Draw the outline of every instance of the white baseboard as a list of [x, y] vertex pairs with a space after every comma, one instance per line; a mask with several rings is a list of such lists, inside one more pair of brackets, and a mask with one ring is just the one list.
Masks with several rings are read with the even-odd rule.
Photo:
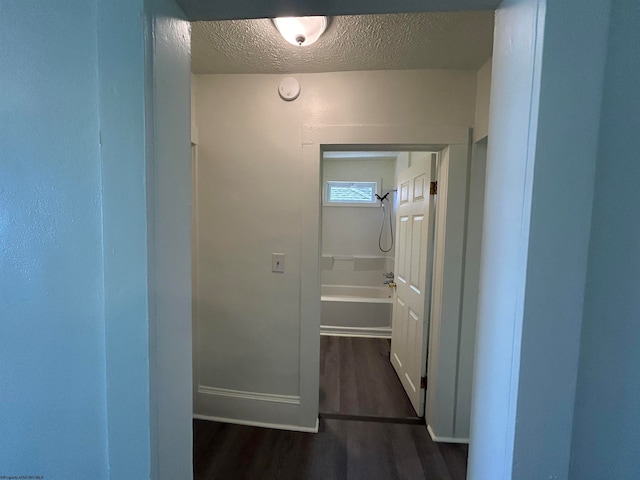
[[278, 424], [229, 418], [218, 417], [198, 414], [193, 414], [193, 418], [196, 419], [206, 420], [241, 425], [275, 429], [311, 433], [318, 433], [319, 429], [319, 419], [316, 419], [315, 427], [305, 427], [292, 425]]
[[280, 403], [296, 405], [300, 405], [300, 397], [296, 396], [264, 393], [233, 390], [229, 389], [217, 388], [200, 385], [198, 387], [198, 393], [238, 399], [254, 400], [266, 402]]
[[431, 439], [435, 442], [451, 443], [468, 444], [470, 439], [466, 438], [446, 437], [436, 436], [433, 431], [430, 425], [427, 425], [427, 429]]
[[317, 414], [313, 416], [304, 416], [300, 396], [235, 390], [204, 385], [198, 385], [194, 395], [194, 407], [193, 412], [196, 418], [200, 418], [225, 422], [298, 431], [316, 431], [313, 425]]
[[321, 325], [320, 330], [321, 335], [330, 336], [358, 337], [377, 338], [391, 338], [392, 334], [391, 327], [355, 327], [333, 326], [329, 326]]

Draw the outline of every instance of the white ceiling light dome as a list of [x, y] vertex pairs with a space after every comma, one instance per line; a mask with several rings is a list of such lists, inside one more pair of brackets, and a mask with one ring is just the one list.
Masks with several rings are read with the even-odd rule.
[[300, 46], [307, 46], [316, 42], [327, 28], [328, 20], [327, 16], [309, 16], [305, 17], [280, 17], [273, 19], [274, 24], [286, 41], [293, 45]]

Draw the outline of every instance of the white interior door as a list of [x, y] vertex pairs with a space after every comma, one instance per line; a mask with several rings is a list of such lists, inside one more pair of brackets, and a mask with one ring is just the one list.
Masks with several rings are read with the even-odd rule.
[[423, 417], [425, 402], [425, 382], [420, 380], [426, 377], [428, 321], [430, 309], [433, 236], [435, 207], [434, 196], [430, 194], [430, 183], [435, 180], [435, 159], [428, 153], [422, 160], [415, 161], [409, 168], [397, 174], [398, 201], [396, 217], [396, 287], [392, 317], [391, 361], [417, 414]]

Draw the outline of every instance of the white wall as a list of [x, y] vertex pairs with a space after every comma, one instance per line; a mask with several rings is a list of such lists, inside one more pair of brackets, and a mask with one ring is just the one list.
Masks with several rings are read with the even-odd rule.
[[148, 3], [152, 11], [152, 34], [149, 39], [152, 56], [149, 75], [153, 88], [152, 104], [148, 110], [147, 125], [148, 130], [147, 201], [149, 240], [149, 343], [151, 427], [151, 478], [159, 480], [192, 478], [192, 450], [191, 341], [191, 221], [190, 76], [190, 25], [173, 0], [155, 0]]
[[553, 2], [530, 0], [504, 0], [496, 14], [486, 184], [479, 311], [469, 471], [470, 479], [531, 479], [568, 477], [579, 338], [582, 318], [596, 150], [609, 2], [600, 0]]
[[469, 166], [467, 217], [465, 230], [466, 238], [465, 243], [462, 306], [460, 324], [455, 421], [454, 431], [456, 437], [468, 439], [471, 415], [472, 384], [478, 311], [478, 302], [485, 188], [486, 163], [491, 81], [492, 58], [491, 58], [477, 71], [477, 83], [475, 117], [472, 153]]
[[[191, 95], [191, 103], [190, 101], [191, 107], [191, 141], [194, 145], [198, 143], [198, 133], [196, 121], [195, 106], [195, 95]], [[193, 84], [195, 80], [195, 76], [191, 73], [191, 84]]]
[[490, 101], [492, 58], [489, 58], [485, 64], [477, 71], [477, 82], [475, 117], [473, 139], [475, 143], [488, 135], [489, 125], [489, 115]]
[[637, 451], [640, 440], [640, 383], [636, 380], [640, 369], [640, 269], [640, 218], [637, 213], [640, 197], [637, 181], [640, 176], [639, 150], [640, 100], [637, 89], [640, 82], [640, 6], [636, 0], [613, 0], [611, 14], [611, 29], [609, 34], [596, 172], [596, 184], [590, 240], [584, 314], [581, 337], [579, 370], [573, 426], [570, 479], [593, 480], [605, 478], [618, 480], [640, 478], [640, 456]]
[[[188, 164], [186, 178], [183, 160], [188, 162], [189, 36], [187, 23], [176, 20], [181, 14], [173, 1], [120, 0], [40, 4], [3, 0], [1, 17], [0, 128], [2, 196], [0, 220], [0, 305], [2, 362], [0, 472], [9, 476], [31, 475], [54, 479], [189, 479], [192, 475], [190, 370], [189, 331], [189, 295], [188, 200], [175, 210], [189, 190]], [[157, 195], [155, 209], [147, 201]], [[155, 243], [147, 242], [153, 228]], [[150, 278], [155, 267], [160, 278]]]
[[459, 341], [461, 332], [461, 317], [464, 263], [464, 252], [467, 196], [468, 160], [468, 144], [447, 146], [440, 154], [437, 169], [438, 189], [436, 203], [432, 294], [429, 322], [427, 384], [425, 418], [431, 437], [438, 441], [468, 441], [468, 418], [466, 424], [461, 418], [460, 428], [456, 429], [456, 413], [458, 406]]
[[[301, 176], [302, 129], [304, 125], [388, 125], [425, 126], [447, 125], [470, 126], [474, 120], [476, 81], [474, 71], [391, 71], [296, 75], [303, 90], [295, 102], [284, 102], [277, 96], [277, 84], [282, 77], [275, 75], [215, 75], [195, 77], [196, 119], [199, 135], [198, 219], [197, 260], [198, 264], [196, 377], [198, 384], [214, 388], [196, 396], [195, 411], [200, 414], [293, 425], [298, 424], [300, 372], [300, 283], [301, 201], [306, 197], [300, 186]], [[271, 252], [285, 252], [286, 273], [271, 274]], [[256, 392], [260, 394], [249, 399], [244, 392]]]
[[462, 307], [460, 325], [455, 424], [455, 437], [468, 438], [471, 412], [472, 383], [478, 310], [477, 305], [478, 301], [484, 204], [487, 142], [486, 138], [473, 145], [471, 161], [469, 167], [467, 215], [462, 300]]
[[[103, 24], [98, 18], [99, 1], [76, 1], [37, 4], [15, 0], [3, 0], [0, 5], [0, 62], [0, 185], [0, 426], [0, 476], [40, 475], [47, 478], [107, 480], [109, 473], [108, 400], [105, 319], [105, 306], [111, 292], [105, 278], [102, 221], [102, 153], [99, 139], [103, 118], [100, 109], [98, 69], [103, 68], [102, 53], [109, 55], [128, 41], [119, 37], [106, 47], [96, 33]], [[113, 138], [125, 145], [117, 152], [126, 154], [129, 144], [124, 129], [111, 128], [109, 112], [104, 116], [108, 142]], [[133, 259], [131, 284], [135, 285], [142, 267]], [[144, 297], [131, 303], [131, 310], [144, 311]], [[138, 363], [132, 369], [135, 375], [145, 367]], [[145, 455], [145, 445], [134, 451]], [[138, 395], [137, 384], [132, 385], [134, 397]], [[120, 33], [119, 25], [109, 24]], [[124, 409], [113, 413], [118, 418]], [[144, 221], [144, 212], [137, 219]]]
[[[144, 2], [119, 1], [99, 4], [99, 24], [100, 94], [101, 116], [99, 128], [102, 153], [101, 184], [104, 256], [105, 329], [108, 429], [108, 468], [110, 477], [150, 477], [152, 449], [149, 428], [151, 411], [149, 389], [151, 372], [149, 366], [149, 262], [147, 218], [147, 148], [145, 136], [147, 105], [142, 100], [153, 91], [153, 82], [144, 62], [146, 51], [151, 45], [143, 34], [143, 25], [139, 18], [144, 12]], [[148, 12], [148, 22], [153, 13]]]

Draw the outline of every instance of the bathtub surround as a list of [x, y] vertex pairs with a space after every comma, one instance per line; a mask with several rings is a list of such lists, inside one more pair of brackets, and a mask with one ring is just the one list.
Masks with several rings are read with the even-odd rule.
[[[396, 220], [395, 213], [396, 203], [397, 174], [419, 159], [432, 154], [428, 152], [331, 152], [324, 153], [322, 164], [323, 186], [329, 181], [379, 181], [380, 187], [379, 196], [388, 194], [389, 201], [385, 203], [384, 215], [379, 201], [373, 209], [360, 206], [331, 206], [323, 202], [322, 215], [322, 254], [321, 267], [322, 295], [321, 330], [322, 334], [391, 338], [391, 309], [393, 292], [385, 285], [384, 281], [393, 281], [393, 276], [385, 277], [395, 271], [394, 256], [396, 247], [391, 240], [395, 240]], [[360, 290], [349, 289], [344, 286], [358, 286]], [[388, 300], [372, 299], [381, 296]], [[384, 253], [381, 248], [390, 250]]]
[[378, 287], [383, 286], [385, 280], [384, 273], [393, 272], [395, 263], [393, 257], [389, 256], [337, 255], [325, 255], [323, 254], [321, 258], [321, 281], [323, 285], [369, 286], [372, 287]]
[[384, 282], [389, 279], [384, 275], [394, 271], [394, 262], [392, 257], [335, 255], [322, 255], [321, 260], [321, 334], [386, 338], [391, 338], [391, 311], [393, 291]]
[[384, 286], [379, 287], [361, 286], [330, 285], [321, 285], [321, 334], [327, 335], [353, 336], [383, 338], [391, 338], [391, 310], [393, 301], [391, 288]]
[[[393, 249], [387, 253], [381, 252], [378, 245], [382, 215], [382, 209], [378, 200], [374, 207], [352, 206], [330, 206], [324, 205], [322, 209], [322, 249], [323, 255], [351, 255], [364, 256], [393, 257]], [[323, 186], [328, 181], [336, 180], [341, 181], [379, 181], [380, 189], [378, 194], [382, 195], [388, 191], [395, 189], [395, 171], [396, 157], [388, 154], [380, 154], [383, 156], [371, 158], [348, 157], [342, 158], [323, 158], [322, 166], [323, 178]], [[386, 250], [391, 244], [388, 219], [384, 228], [382, 243]], [[393, 204], [393, 193], [391, 196], [391, 204]]]

